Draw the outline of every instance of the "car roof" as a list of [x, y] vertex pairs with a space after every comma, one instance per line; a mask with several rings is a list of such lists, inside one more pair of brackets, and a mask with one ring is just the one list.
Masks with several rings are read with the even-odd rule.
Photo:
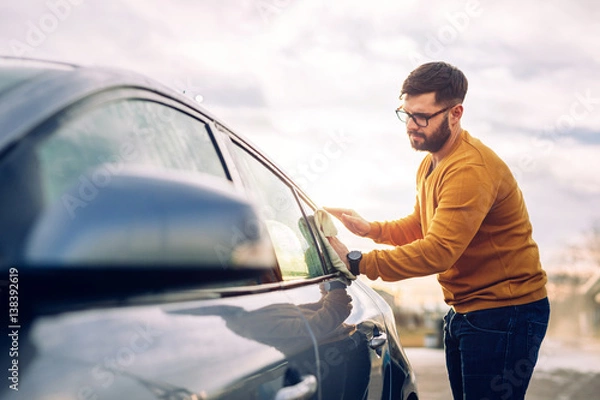
[[[226, 124], [219, 120], [197, 102], [189, 97], [146, 76], [124, 69], [96, 66], [85, 66], [61, 62], [5, 56], [0, 55], [0, 79], [15, 71], [20, 76], [12, 78], [17, 81], [3, 90], [0, 86], [0, 154], [46, 120], [76, 102], [96, 93], [111, 89], [128, 88], [135, 88], [147, 90], [186, 105], [200, 113], [212, 122], [216, 127], [245, 144], [255, 152], [258, 147], [247, 138], [238, 134]], [[270, 165], [289, 181], [289, 176], [275, 163], [269, 159]]]
[[[40, 60], [17, 58], [0, 56], [0, 152], [48, 118], [70, 105], [93, 94], [110, 89], [125, 88], [136, 88], [148, 90], [178, 101], [200, 112], [212, 121], [216, 120], [211, 114], [192, 99], [148, 77], [126, 70], [96, 66], [84, 66]], [[224, 124], [219, 124], [231, 132]]]

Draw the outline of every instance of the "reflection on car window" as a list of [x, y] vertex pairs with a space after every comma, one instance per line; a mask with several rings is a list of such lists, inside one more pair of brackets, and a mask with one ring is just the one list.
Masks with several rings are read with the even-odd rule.
[[278, 262], [284, 279], [294, 279], [318, 276], [323, 274], [323, 269], [313, 237], [292, 189], [262, 163], [238, 146], [233, 146], [237, 161], [240, 165], [240, 169], [245, 178], [247, 185], [254, 193], [260, 209], [266, 220], [266, 224], [274, 246]]
[[[322, 255], [322, 259], [326, 267], [325, 270], [331, 272], [336, 270], [333, 267], [332, 263], [326, 251], [322, 251], [326, 247], [320, 234], [316, 234], [318, 229], [315, 222], [314, 215], [315, 209], [312, 207], [301, 198], [299, 200], [305, 215], [307, 216], [307, 220], [310, 227], [311, 231], [315, 233], [314, 238], [318, 243], [321, 250], [320, 253]], [[321, 258], [317, 252], [317, 249], [315, 248], [313, 253], [313, 257], [317, 257]]]
[[[200, 121], [172, 108], [154, 102], [138, 100], [124, 100], [106, 104], [75, 116], [69, 115], [56, 122], [57, 126], [56, 130], [44, 140], [38, 143], [37, 150], [45, 195], [49, 201], [57, 200], [72, 185], [96, 184], [100, 185], [122, 169], [126, 165], [146, 166], [160, 169], [199, 172], [226, 178], [226, 174], [218, 154], [212, 142], [206, 125]], [[85, 176], [91, 169], [97, 169], [94, 176]]]

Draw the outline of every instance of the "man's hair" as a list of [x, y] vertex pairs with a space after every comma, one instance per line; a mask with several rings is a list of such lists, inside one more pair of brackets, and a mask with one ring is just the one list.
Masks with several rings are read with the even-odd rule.
[[429, 62], [418, 67], [410, 73], [403, 83], [401, 91], [401, 96], [405, 95], [418, 95], [426, 93], [435, 92], [435, 98], [436, 104], [448, 105], [452, 103], [459, 103], [463, 102], [468, 88], [468, 82], [463, 72], [454, 66], [444, 62]]

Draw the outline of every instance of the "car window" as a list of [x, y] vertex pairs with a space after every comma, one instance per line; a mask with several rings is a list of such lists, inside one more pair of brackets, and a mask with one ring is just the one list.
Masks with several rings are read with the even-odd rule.
[[259, 209], [266, 221], [266, 225], [275, 249], [277, 259], [284, 280], [313, 277], [323, 275], [323, 269], [322, 264], [312, 231], [301, 209], [293, 190], [272, 171], [242, 148], [237, 145], [233, 147], [235, 155], [246, 184], [256, 197]]
[[180, 111], [155, 102], [140, 100], [122, 100], [104, 104], [93, 109], [66, 115], [55, 121], [55, 129], [47, 138], [37, 143], [36, 152], [39, 160], [42, 185], [45, 196], [49, 201], [57, 200], [73, 184], [92, 187], [105, 184], [126, 165], [205, 173], [227, 179], [221, 159], [211, 139], [208, 129], [204, 123]]
[[[307, 217], [308, 222], [311, 227], [313, 234], [314, 238], [318, 243], [320, 250], [321, 258], [325, 265], [325, 270], [331, 272], [335, 272], [335, 269], [327, 253], [324, 249], [326, 248], [322, 237], [317, 234], [318, 230], [315, 222], [314, 215], [315, 209], [305, 201], [301, 198], [299, 198], [299, 201], [304, 213]], [[314, 250], [317, 251], [317, 249]]]

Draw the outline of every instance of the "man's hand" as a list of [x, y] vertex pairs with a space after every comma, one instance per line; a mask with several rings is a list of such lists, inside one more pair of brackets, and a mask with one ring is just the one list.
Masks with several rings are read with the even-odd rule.
[[345, 244], [340, 241], [337, 237], [327, 237], [328, 240], [331, 245], [340, 258], [344, 263], [348, 269], [349, 271], [350, 269], [349, 262], [347, 258], [347, 254], [349, 253], [349, 250]]
[[370, 222], [361, 217], [356, 211], [350, 209], [338, 208], [334, 208], [324, 207], [325, 210], [337, 218], [343, 223], [345, 227], [353, 233], [359, 236], [366, 236], [370, 231], [371, 227]]

